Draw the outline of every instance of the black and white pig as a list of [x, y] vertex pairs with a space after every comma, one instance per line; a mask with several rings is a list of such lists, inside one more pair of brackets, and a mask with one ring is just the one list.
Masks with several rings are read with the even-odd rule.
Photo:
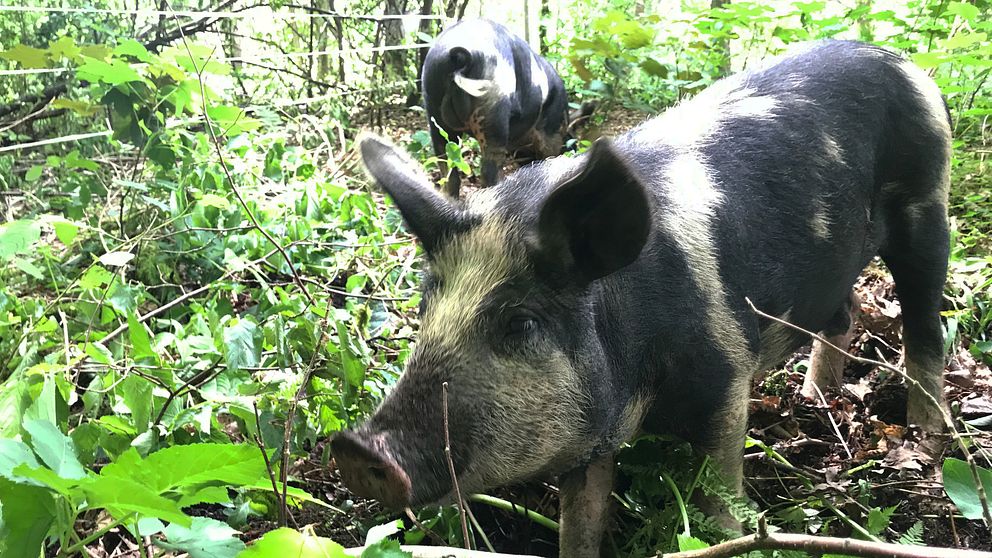
[[[699, 95], [611, 141], [598, 140], [584, 156], [556, 158], [522, 168], [497, 185], [456, 203], [437, 193], [402, 153], [373, 137], [364, 138], [360, 147], [369, 173], [391, 197], [426, 251], [430, 270], [424, 280], [419, 341], [401, 378], [374, 415], [358, 429], [338, 434], [331, 446], [343, 479], [353, 491], [398, 508], [454, 499], [444, 451], [441, 384], [448, 381], [451, 449], [462, 494], [549, 474], [561, 474], [561, 557], [597, 556], [618, 447], [640, 430], [683, 436], [709, 455], [730, 486], [740, 490], [751, 375], [777, 364], [808, 340], [785, 327], [758, 317], [747, 304], [829, 337], [846, 331], [852, 286], [863, 267], [878, 253], [892, 272], [902, 307], [907, 373], [943, 406], [940, 308], [948, 255], [949, 117], [937, 85], [913, 64], [882, 48], [851, 42], [822, 42], [756, 70], [719, 81]], [[942, 430], [941, 412], [921, 390], [910, 389], [908, 420], [934, 433]], [[810, 373], [819, 374], [834, 354], [823, 352]]]
[[[436, 155], [444, 159], [446, 142], [438, 130], [439, 125], [452, 141], [466, 133], [478, 140], [482, 151], [482, 182], [485, 187], [495, 184], [508, 155], [520, 149], [536, 160], [560, 154], [567, 122], [568, 103], [563, 81], [551, 65], [531, 49], [528, 43], [501, 25], [484, 19], [472, 19], [459, 22], [448, 28], [437, 37], [426, 57], [422, 75], [422, 88], [433, 147]], [[455, 168], [450, 170], [445, 190], [450, 197], [458, 198], [460, 176]]]

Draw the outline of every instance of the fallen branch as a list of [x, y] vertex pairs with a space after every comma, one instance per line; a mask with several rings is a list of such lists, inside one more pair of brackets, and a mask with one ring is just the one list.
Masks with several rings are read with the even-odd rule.
[[828, 553], [865, 558], [991, 558], [992, 553], [981, 551], [884, 543], [819, 536], [777, 533], [756, 534], [735, 539], [708, 548], [680, 552], [660, 554], [655, 558], [727, 558], [744, 555], [752, 551], [765, 550], [788, 550], [803, 551], [815, 556]]
[[[413, 546], [401, 545], [403, 551], [412, 553], [413, 558], [537, 558], [536, 556], [528, 555], [504, 554], [461, 549], [453, 547], [433, 546]], [[346, 549], [345, 552], [348, 556], [360, 556], [365, 549], [364, 547]]]

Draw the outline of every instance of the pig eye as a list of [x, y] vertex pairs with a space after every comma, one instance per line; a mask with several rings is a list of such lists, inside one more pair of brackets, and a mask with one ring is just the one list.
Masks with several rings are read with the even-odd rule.
[[538, 327], [538, 322], [533, 317], [526, 315], [519, 315], [511, 318], [510, 319], [507, 324], [507, 331], [508, 335], [528, 335], [536, 331]]

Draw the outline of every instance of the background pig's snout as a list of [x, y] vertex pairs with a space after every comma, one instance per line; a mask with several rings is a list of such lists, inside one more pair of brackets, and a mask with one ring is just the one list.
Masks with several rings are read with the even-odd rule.
[[391, 455], [380, 435], [368, 440], [353, 432], [341, 432], [331, 441], [331, 450], [343, 481], [350, 490], [357, 495], [374, 498], [389, 508], [401, 509], [409, 505], [411, 497], [411, 483], [409, 477]]

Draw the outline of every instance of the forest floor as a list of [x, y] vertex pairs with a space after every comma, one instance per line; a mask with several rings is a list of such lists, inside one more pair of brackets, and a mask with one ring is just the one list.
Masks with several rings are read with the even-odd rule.
[[[779, 369], [756, 381], [751, 396], [750, 437], [761, 442], [789, 461], [791, 468], [770, 458], [758, 446], [747, 450], [745, 460], [745, 495], [762, 510], [773, 510], [822, 497], [836, 503], [836, 509], [850, 517], [864, 517], [869, 510], [863, 502], [869, 493], [872, 508], [896, 507], [881, 537], [894, 540], [917, 522], [922, 522], [926, 545], [992, 550], [992, 538], [981, 522], [962, 519], [944, 493], [940, 475], [940, 459], [934, 459], [918, 448], [920, 432], [905, 426], [906, 386], [902, 379], [877, 367], [847, 362], [842, 389], [828, 389], [822, 401], [811, 401], [799, 394], [809, 353], [808, 346]], [[296, 470], [302, 489], [349, 513], [331, 516], [319, 509], [298, 511], [297, 524], [319, 523], [318, 533], [347, 545], [361, 546], [363, 530], [391, 516], [375, 502], [354, 497], [344, 487], [320, 446]], [[861, 300], [851, 354], [901, 365], [900, 310], [891, 277], [879, 263], [872, 263], [854, 287]], [[963, 348], [951, 358], [945, 372], [947, 397], [960, 417], [977, 426], [992, 422], [992, 372]], [[497, 551], [557, 556], [556, 535], [526, 519], [479, 504], [470, 505]], [[542, 482], [499, 490], [495, 494], [551, 517], [557, 517], [557, 495], [553, 486]], [[582, 137], [618, 134], [645, 119], [646, 115], [615, 106], [605, 119], [578, 134]], [[423, 128], [421, 112], [398, 109], [385, 117], [389, 123], [382, 132], [397, 141], [407, 141], [412, 133]], [[811, 530], [835, 536], [852, 536], [852, 526], [829, 515], [808, 521]], [[970, 434], [973, 445], [992, 452], [992, 435], [972, 427]], [[948, 442], [944, 456], [962, 457], [959, 451]], [[476, 185], [475, 178], [468, 178], [469, 189]]]

